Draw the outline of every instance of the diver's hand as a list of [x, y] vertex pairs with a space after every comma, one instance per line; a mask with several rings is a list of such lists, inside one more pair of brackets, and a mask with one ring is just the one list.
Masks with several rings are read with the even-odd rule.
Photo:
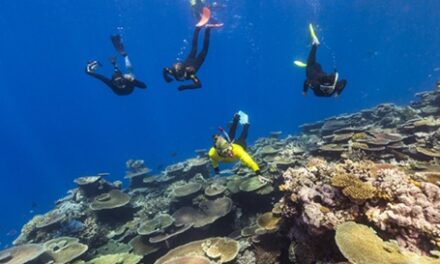
[[89, 61], [86, 67], [86, 72], [89, 73], [94, 73], [99, 66], [100, 65], [98, 61], [94, 60], [95, 61]]
[[172, 70], [167, 67], [166, 66], [163, 70], [163, 76], [164, 80], [168, 83], [173, 81], [173, 78], [170, 77], [169, 74], [172, 74]]
[[266, 184], [274, 182], [272, 180], [266, 177], [260, 175], [259, 174], [258, 179], [262, 184]]
[[169, 83], [173, 81], [173, 80], [170, 76], [166, 75], [164, 75], [164, 78], [167, 83]]

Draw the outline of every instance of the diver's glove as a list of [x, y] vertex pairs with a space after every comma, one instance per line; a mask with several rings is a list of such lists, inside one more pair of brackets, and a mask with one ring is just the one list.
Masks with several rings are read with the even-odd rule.
[[89, 73], [94, 73], [100, 65], [100, 63], [98, 61], [94, 60], [93, 61], [89, 61], [86, 67], [86, 72]]
[[255, 171], [256, 176], [257, 176], [259, 181], [264, 184], [272, 183], [273, 181], [272, 179], [265, 177], [261, 175], [261, 171], [260, 170], [256, 170], [258, 171]]
[[216, 175], [220, 174], [220, 170], [218, 166], [217, 168], [214, 168], [214, 171]]

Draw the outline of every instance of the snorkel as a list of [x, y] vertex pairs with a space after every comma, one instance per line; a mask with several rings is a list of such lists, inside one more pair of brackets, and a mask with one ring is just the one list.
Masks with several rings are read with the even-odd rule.
[[222, 133], [224, 137], [228, 142], [228, 143], [232, 144], [232, 142], [229, 136], [226, 132], [222, 127], [220, 127], [218, 128], [221, 133]]

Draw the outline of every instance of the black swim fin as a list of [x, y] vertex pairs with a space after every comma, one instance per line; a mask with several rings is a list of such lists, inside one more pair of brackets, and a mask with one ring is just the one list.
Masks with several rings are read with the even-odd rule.
[[113, 44], [113, 45], [119, 54], [125, 57], [127, 54], [125, 50], [122, 42], [121, 37], [120, 35], [113, 35], [111, 36], [111, 40]]

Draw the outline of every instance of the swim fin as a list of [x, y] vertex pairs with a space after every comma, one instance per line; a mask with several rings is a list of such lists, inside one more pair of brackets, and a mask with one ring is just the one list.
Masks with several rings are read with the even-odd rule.
[[121, 36], [119, 35], [112, 35], [111, 38], [112, 43], [114, 47], [120, 55], [125, 56], [123, 57], [127, 56], [127, 52], [126, 54], [121, 38]]
[[204, 6], [200, 21], [196, 24], [196, 27], [201, 27], [206, 25], [209, 21], [211, 17], [211, 12], [209, 8], [205, 7]]
[[239, 121], [242, 126], [243, 125], [249, 124], [249, 118], [247, 114], [240, 110], [237, 114], [237, 116], [238, 114], [240, 118]]
[[294, 63], [296, 66], [303, 68], [307, 67], [307, 64], [301, 61], [297, 60], [295, 60]]
[[312, 24], [309, 24], [309, 29], [312, 40], [312, 44], [314, 44], [319, 45], [320, 43], [318, 37], [317, 37], [314, 29]]

